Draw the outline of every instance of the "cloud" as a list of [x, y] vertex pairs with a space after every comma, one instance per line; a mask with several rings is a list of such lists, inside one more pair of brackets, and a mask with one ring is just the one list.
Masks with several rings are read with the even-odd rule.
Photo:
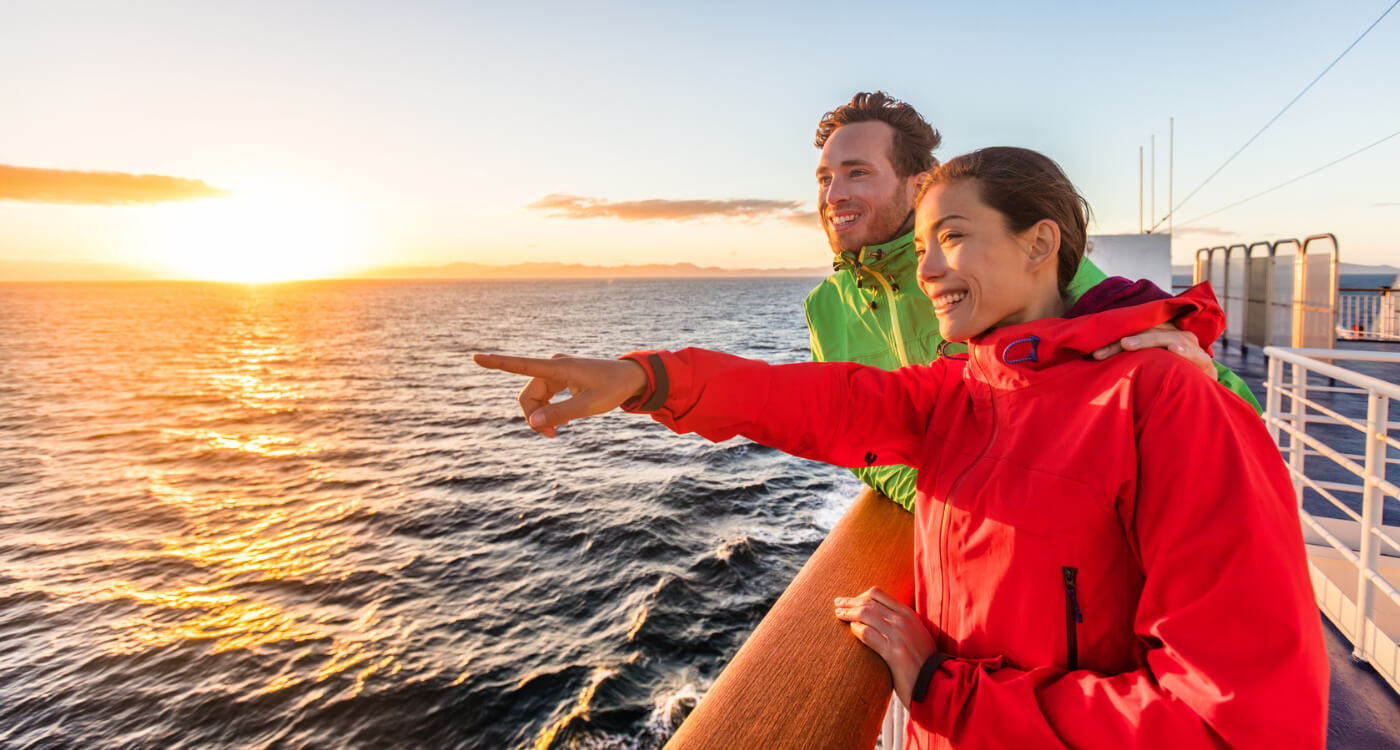
[[819, 219], [816, 211], [798, 211], [789, 213], [783, 217], [786, 221], [806, 227], [810, 227], [814, 228], [819, 227]]
[[27, 202], [90, 205], [135, 205], [174, 201], [187, 201], [227, 195], [228, 191], [211, 186], [201, 180], [160, 175], [141, 175], [113, 172], [90, 172], [13, 166], [0, 164], [0, 199]]
[[1378, 202], [1371, 204], [1375, 207], [1400, 207], [1400, 202]]
[[1179, 236], [1196, 235], [1211, 237], [1227, 238], [1237, 236], [1237, 232], [1230, 231], [1215, 227], [1188, 227], [1174, 230], [1174, 233]]
[[548, 217], [572, 219], [610, 218], [626, 221], [688, 221], [720, 217], [750, 221], [772, 218], [815, 224], [815, 214], [801, 211], [802, 201], [756, 199], [712, 200], [677, 200], [655, 199], [632, 201], [617, 201], [560, 194], [550, 194], [526, 206], [527, 209], [546, 212]]

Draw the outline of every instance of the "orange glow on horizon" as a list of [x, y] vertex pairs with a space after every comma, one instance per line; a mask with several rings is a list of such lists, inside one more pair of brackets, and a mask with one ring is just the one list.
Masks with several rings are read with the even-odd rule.
[[152, 232], [150, 251], [156, 256], [152, 259], [175, 277], [192, 280], [256, 283], [339, 277], [365, 264], [366, 237], [346, 210], [302, 195], [276, 195], [265, 193], [240, 193], [234, 197], [170, 207]]

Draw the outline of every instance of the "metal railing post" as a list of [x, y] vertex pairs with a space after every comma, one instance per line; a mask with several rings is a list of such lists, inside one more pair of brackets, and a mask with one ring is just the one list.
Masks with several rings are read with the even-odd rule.
[[1388, 399], [1373, 391], [1369, 395], [1365, 458], [1365, 472], [1360, 530], [1360, 548], [1358, 556], [1363, 566], [1358, 568], [1358, 579], [1355, 638], [1352, 659], [1357, 662], [1369, 662], [1367, 655], [1374, 646], [1374, 637], [1370, 631], [1369, 622], [1373, 616], [1375, 588], [1367, 576], [1367, 572], [1379, 572], [1380, 545], [1377, 536], [1380, 532], [1384, 499], [1378, 487], [1385, 474], [1387, 446], [1385, 441], [1388, 429]]
[[1268, 361], [1268, 385], [1266, 393], [1266, 408], [1265, 413], [1266, 425], [1270, 435], [1276, 446], [1280, 446], [1278, 421], [1280, 417], [1281, 397], [1281, 390], [1283, 385], [1282, 370], [1282, 361], [1276, 357], [1270, 357]]
[[1295, 492], [1295, 498], [1297, 505], [1301, 510], [1303, 498], [1303, 486], [1302, 478], [1304, 467], [1304, 444], [1297, 436], [1306, 433], [1306, 408], [1303, 401], [1306, 397], [1306, 384], [1307, 374], [1302, 365], [1295, 363], [1292, 365], [1291, 422], [1296, 434], [1290, 435], [1289, 446], [1289, 461]]

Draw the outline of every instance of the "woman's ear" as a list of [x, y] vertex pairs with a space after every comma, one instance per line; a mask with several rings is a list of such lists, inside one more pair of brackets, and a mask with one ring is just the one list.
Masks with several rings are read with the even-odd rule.
[[1027, 249], [1028, 269], [1034, 270], [1047, 262], [1055, 263], [1060, 243], [1060, 229], [1057, 223], [1048, 219], [1043, 219], [1031, 227], [1026, 233], [1030, 241], [1030, 245]]

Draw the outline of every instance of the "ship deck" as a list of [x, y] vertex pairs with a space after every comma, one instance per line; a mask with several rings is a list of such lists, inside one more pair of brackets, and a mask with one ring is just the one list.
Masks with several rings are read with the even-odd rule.
[[[1328, 748], [1377, 750], [1381, 748], [1400, 748], [1400, 697], [1383, 678], [1367, 665], [1353, 662], [1352, 645], [1330, 619], [1321, 613], [1330, 665]], [[1356, 592], [1357, 571], [1329, 546], [1308, 544], [1308, 553], [1315, 587], [1323, 596], [1328, 592]], [[1246, 380], [1262, 402], [1265, 395], [1266, 361], [1259, 350], [1252, 348], [1246, 356], [1233, 347], [1217, 346], [1216, 358]], [[1386, 597], [1377, 597], [1373, 618], [1379, 627], [1393, 637], [1400, 636], [1400, 607]], [[1400, 382], [1400, 366], [1356, 362], [1355, 369], [1391, 382]], [[1371, 342], [1337, 342], [1337, 349], [1362, 349], [1400, 352], [1400, 344], [1382, 344]], [[1380, 571], [1392, 585], [1400, 586], [1400, 558], [1384, 557]], [[1396, 523], [1392, 513], [1386, 513], [1386, 526]]]

